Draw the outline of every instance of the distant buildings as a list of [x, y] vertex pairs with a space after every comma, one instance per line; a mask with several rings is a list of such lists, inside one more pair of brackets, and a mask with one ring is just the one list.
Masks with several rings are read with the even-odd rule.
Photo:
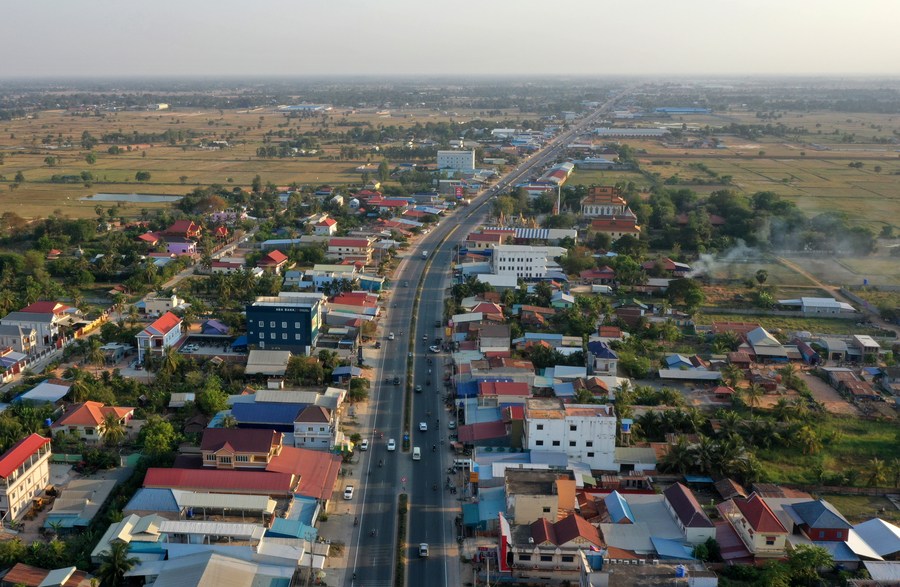
[[447, 150], [439, 150], [437, 153], [437, 166], [439, 170], [447, 170], [463, 172], [472, 172], [475, 168], [475, 154], [474, 150], [469, 151]]
[[491, 250], [491, 273], [500, 276], [514, 276], [521, 279], [539, 279], [549, 277], [552, 273], [561, 274], [560, 268], [553, 259], [565, 255], [565, 249], [559, 247], [516, 245], [494, 245]]

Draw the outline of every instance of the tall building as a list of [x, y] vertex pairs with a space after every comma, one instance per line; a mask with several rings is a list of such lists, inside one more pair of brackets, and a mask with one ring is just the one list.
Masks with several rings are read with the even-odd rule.
[[36, 434], [32, 434], [15, 444], [0, 457], [0, 521], [6, 522], [20, 519], [31, 507], [33, 498], [41, 494], [49, 483], [49, 463], [51, 454], [50, 439]]
[[526, 427], [526, 446], [533, 451], [543, 451], [564, 453], [571, 459], [588, 464], [592, 470], [612, 471], [619, 469], [614, 460], [616, 431], [616, 419], [613, 407], [609, 405], [594, 405], [564, 404], [558, 399], [536, 399], [528, 400], [525, 413]]
[[310, 349], [316, 344], [319, 334], [324, 296], [319, 293], [282, 292], [277, 296], [260, 297], [246, 307], [248, 339], [249, 346], [269, 350], [288, 350], [295, 354], [309, 354]]
[[564, 255], [566, 250], [560, 247], [544, 246], [512, 245], [496, 245], [491, 248], [492, 253], [491, 260], [491, 271], [494, 275], [509, 276], [513, 275], [523, 279], [539, 279], [547, 277], [549, 273], [561, 271], [554, 258]]
[[437, 166], [439, 170], [443, 170], [448, 169], [453, 171], [470, 172], [475, 169], [475, 151], [443, 150], [437, 151]]

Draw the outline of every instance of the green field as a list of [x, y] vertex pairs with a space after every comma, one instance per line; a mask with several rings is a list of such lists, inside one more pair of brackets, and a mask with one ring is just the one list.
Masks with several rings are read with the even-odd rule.
[[584, 185], [588, 186], [593, 185], [614, 185], [620, 182], [633, 182], [638, 189], [649, 189], [651, 183], [642, 173], [631, 171], [618, 171], [584, 170], [576, 169], [569, 178], [566, 184], [568, 186]]
[[851, 523], [857, 524], [877, 516], [883, 520], [896, 524], [900, 522], [900, 512], [888, 498], [877, 496], [824, 494], [817, 496], [826, 500], [836, 507]]

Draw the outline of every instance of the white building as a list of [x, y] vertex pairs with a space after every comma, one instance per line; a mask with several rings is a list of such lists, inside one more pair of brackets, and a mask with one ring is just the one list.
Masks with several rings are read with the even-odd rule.
[[469, 172], [475, 170], [475, 151], [439, 150], [437, 153], [437, 166], [439, 170], [449, 169], [455, 171]]
[[143, 310], [144, 313], [150, 316], [158, 317], [169, 311], [183, 308], [185, 301], [174, 294], [170, 296], [147, 296], [142, 301], [144, 305], [138, 304], [139, 310]]
[[527, 401], [525, 414], [526, 428], [526, 446], [533, 451], [544, 451], [565, 453], [569, 459], [585, 463], [593, 470], [613, 471], [618, 469], [615, 459], [616, 419], [612, 405], [596, 405], [564, 404], [558, 399], [535, 398]]
[[518, 278], [545, 278], [550, 270], [558, 270], [558, 266], [552, 259], [565, 255], [566, 250], [560, 247], [544, 246], [512, 245], [496, 245], [492, 247], [491, 271], [494, 275], [505, 276], [514, 276]]
[[163, 354], [166, 348], [173, 346], [179, 341], [182, 335], [182, 319], [171, 312], [167, 312], [136, 335], [139, 363], [143, 363], [147, 355], [152, 353]]
[[33, 498], [43, 493], [49, 482], [49, 463], [51, 454], [50, 439], [36, 434], [32, 434], [15, 444], [0, 457], [0, 521], [5, 522], [17, 520], [30, 510]]

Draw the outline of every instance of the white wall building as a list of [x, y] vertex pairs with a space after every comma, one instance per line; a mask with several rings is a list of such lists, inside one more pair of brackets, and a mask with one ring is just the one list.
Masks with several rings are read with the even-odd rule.
[[452, 150], [439, 150], [437, 153], [437, 166], [439, 170], [448, 169], [456, 171], [463, 171], [468, 172], [475, 169], [475, 150], [468, 151]]
[[49, 482], [49, 463], [51, 456], [50, 439], [36, 434], [32, 434], [15, 444], [0, 457], [0, 521], [5, 522], [17, 520], [30, 510], [33, 498], [43, 493]]
[[565, 255], [566, 250], [560, 247], [544, 246], [512, 245], [496, 245], [492, 247], [491, 270], [494, 275], [505, 276], [514, 276], [518, 278], [542, 278], [547, 276], [548, 268], [556, 269], [557, 265], [552, 259]]
[[531, 399], [527, 401], [525, 417], [526, 423], [526, 446], [532, 451], [545, 451], [565, 453], [569, 459], [580, 461], [590, 466], [592, 470], [618, 471], [615, 457], [616, 419], [613, 407], [609, 405], [598, 405], [564, 404], [558, 399]]

